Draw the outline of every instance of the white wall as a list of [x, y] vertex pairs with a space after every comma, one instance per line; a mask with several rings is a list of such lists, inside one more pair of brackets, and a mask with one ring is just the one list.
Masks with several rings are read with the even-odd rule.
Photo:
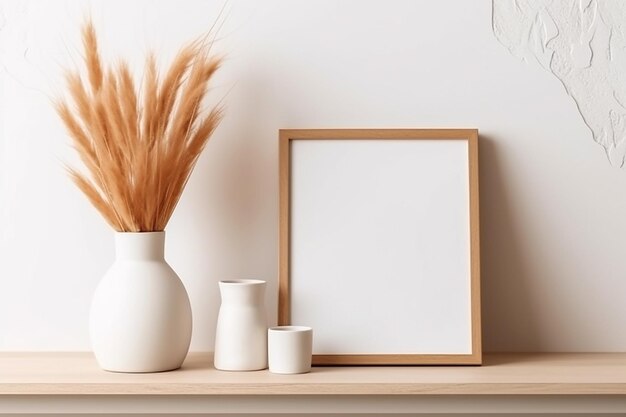
[[[253, 277], [269, 280], [268, 304], [274, 317], [277, 267], [277, 132], [278, 128], [339, 127], [478, 127], [481, 132], [481, 197], [484, 347], [488, 350], [626, 350], [626, 302], [626, 172], [608, 164], [604, 150], [593, 142], [591, 134], [558, 79], [538, 65], [522, 63], [497, 41], [492, 31], [492, 6], [490, 0], [388, 1], [244, 1], [232, 0], [218, 49], [229, 55], [214, 92], [217, 98], [228, 92], [227, 116], [203, 155], [168, 229], [167, 258], [181, 276], [191, 295], [195, 321], [192, 350], [211, 350], [219, 297], [216, 283], [219, 279]], [[80, 59], [78, 31], [82, 17], [91, 9], [107, 56], [131, 56], [136, 64], [150, 45], [169, 58], [178, 45], [210, 27], [223, 1], [125, 0], [62, 1], [6, 0], [0, 2], [0, 339], [0, 350], [88, 350], [87, 322], [90, 299], [97, 282], [113, 259], [112, 233], [66, 177], [61, 162], [75, 160], [67, 138], [51, 107], [50, 98], [63, 91], [60, 68]]]

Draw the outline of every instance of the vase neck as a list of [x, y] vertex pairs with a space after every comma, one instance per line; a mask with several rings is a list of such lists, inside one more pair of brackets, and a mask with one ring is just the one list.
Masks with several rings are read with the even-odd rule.
[[259, 305], [264, 305], [265, 289], [266, 284], [265, 281], [255, 280], [234, 280], [232, 281], [220, 281], [219, 285], [222, 302], [226, 304], [236, 304]]
[[116, 233], [115, 237], [116, 259], [121, 260], [164, 260], [164, 242], [165, 232], [161, 231], [159, 232], [128, 233], [124, 232]]

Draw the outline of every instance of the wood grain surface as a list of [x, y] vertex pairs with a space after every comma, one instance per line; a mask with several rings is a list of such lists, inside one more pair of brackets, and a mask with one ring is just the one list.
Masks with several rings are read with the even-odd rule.
[[483, 367], [450, 366], [314, 367], [311, 373], [300, 375], [275, 375], [267, 371], [245, 372], [223, 372], [213, 369], [211, 353], [191, 353], [180, 370], [153, 374], [126, 374], [105, 372], [99, 369], [91, 353], [0, 353], [0, 395], [253, 395], [543, 395], [626, 395], [626, 353], [598, 353], [484, 354]]

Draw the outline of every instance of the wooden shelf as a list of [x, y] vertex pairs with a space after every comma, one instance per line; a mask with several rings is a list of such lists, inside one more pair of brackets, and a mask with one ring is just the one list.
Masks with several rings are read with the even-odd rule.
[[155, 374], [120, 374], [101, 371], [90, 353], [0, 353], [0, 395], [205, 395], [268, 395], [458, 395], [626, 395], [626, 354], [603, 353], [599, 354], [485, 354], [483, 366], [359, 367], [316, 367], [309, 375], [275, 375], [267, 371], [247, 372], [221, 372], [213, 369], [211, 354], [191, 352], [181, 370]]

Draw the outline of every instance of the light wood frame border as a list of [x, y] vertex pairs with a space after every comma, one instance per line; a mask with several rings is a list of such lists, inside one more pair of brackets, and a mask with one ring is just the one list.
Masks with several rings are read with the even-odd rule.
[[470, 245], [470, 265], [472, 348], [472, 354], [351, 354], [313, 355], [313, 365], [434, 365], [438, 364], [455, 365], [480, 365], [482, 361], [481, 326], [479, 211], [478, 150], [478, 129], [280, 129], [279, 134], [279, 256], [279, 270], [278, 325], [290, 325], [290, 266], [289, 262], [290, 244], [290, 205], [291, 141], [296, 140], [370, 139], [374, 140], [395, 139], [417, 140], [422, 139], [453, 140], [464, 140], [468, 141]]

